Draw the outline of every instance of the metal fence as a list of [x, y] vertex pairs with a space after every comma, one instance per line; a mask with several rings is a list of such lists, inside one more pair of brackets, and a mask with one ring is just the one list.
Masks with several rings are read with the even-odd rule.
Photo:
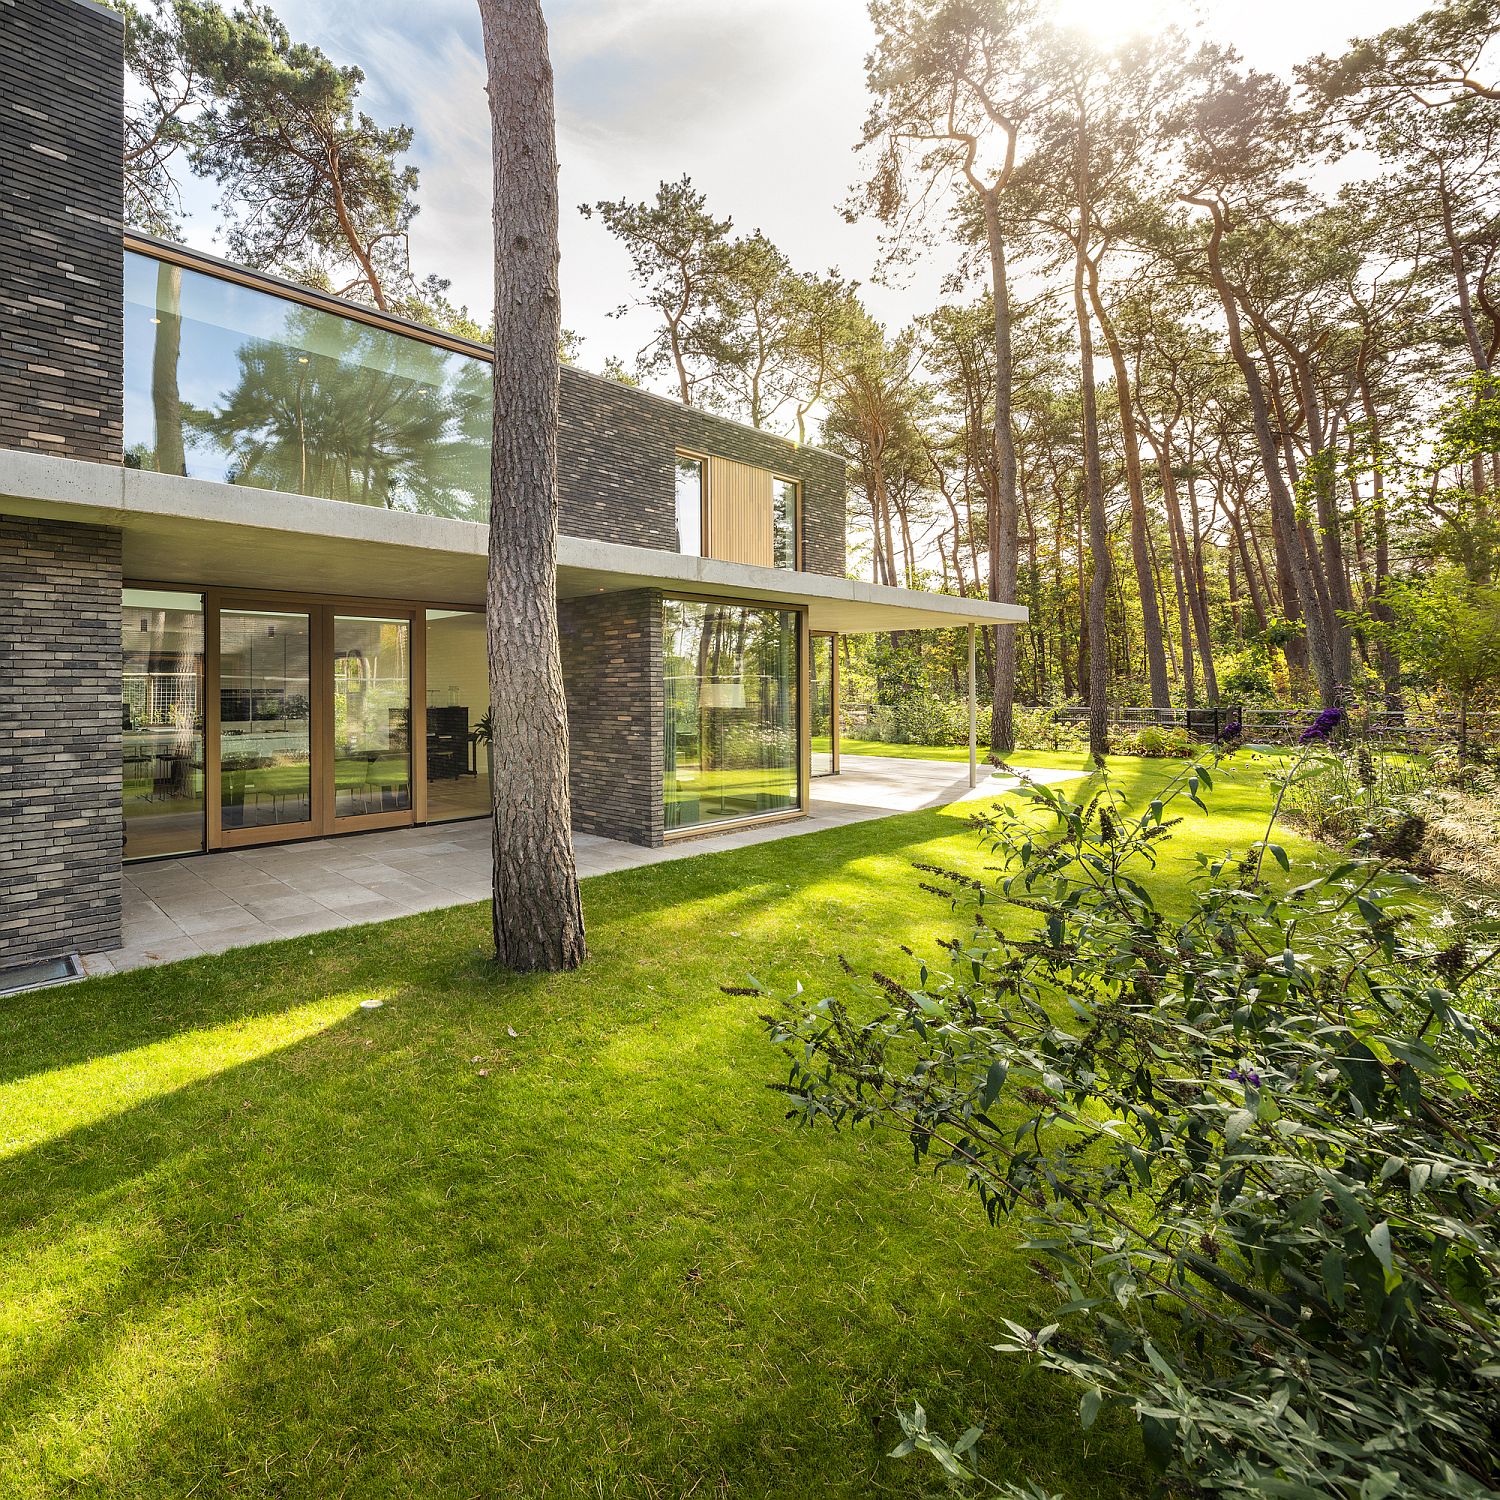
[[[1240, 722], [1242, 742], [1292, 743], [1316, 718], [1320, 710], [1316, 705], [1291, 709], [1223, 705], [1214, 707], [1158, 709], [1147, 707], [1110, 707], [1110, 728], [1132, 733], [1148, 727], [1185, 730], [1194, 740], [1213, 741], [1232, 723]], [[1459, 735], [1458, 713], [1402, 712], [1354, 708], [1349, 721], [1363, 736], [1416, 745], [1458, 741]], [[1470, 714], [1468, 732], [1471, 739], [1493, 739], [1500, 735], [1500, 713]], [[1053, 711], [1056, 722], [1085, 726], [1090, 712], [1086, 706], [1067, 706]]]

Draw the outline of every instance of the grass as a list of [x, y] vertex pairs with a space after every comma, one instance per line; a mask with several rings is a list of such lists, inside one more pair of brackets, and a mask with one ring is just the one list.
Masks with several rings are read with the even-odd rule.
[[[894, 744], [878, 741], [840, 737], [840, 755], [857, 756], [879, 756], [893, 758], [968, 762], [968, 745], [956, 747], [907, 744]], [[1012, 764], [1030, 766], [1045, 764], [1081, 764], [1081, 751], [1071, 750], [1060, 751], [1016, 751], [1006, 759]], [[980, 765], [987, 764], [989, 752], [987, 743], [981, 741], [977, 748]], [[1132, 758], [1117, 758], [1128, 763]], [[827, 749], [826, 736], [822, 748]]]
[[[890, 1460], [897, 1406], [920, 1398], [940, 1431], [984, 1423], [983, 1462], [994, 1475], [1032, 1476], [1081, 1500], [1144, 1496], [1150, 1491], [1133, 1425], [1121, 1418], [1078, 1432], [1076, 1389], [990, 1350], [1003, 1316], [1044, 1322], [1054, 1302], [1014, 1244], [955, 1182], [914, 1169], [901, 1141], [794, 1131], [765, 1083], [781, 1072], [750, 999], [720, 993], [747, 976], [823, 994], [840, 982], [835, 955], [902, 973], [901, 942], [927, 953], [954, 918], [916, 888], [913, 860], [983, 868], [963, 807], [918, 813], [595, 878], [584, 884], [592, 959], [574, 976], [498, 977], [484, 961], [487, 910], [473, 905], [0, 1000], [0, 1494], [20, 1500], [60, 1496], [913, 1496], [945, 1493], [933, 1468]], [[1160, 877], [1180, 890], [1196, 847], [1217, 849], [1255, 839], [1267, 800], [1260, 772], [1224, 774], [1212, 813], [1190, 818]], [[1120, 761], [1122, 783], [1145, 791], [1177, 767]]]

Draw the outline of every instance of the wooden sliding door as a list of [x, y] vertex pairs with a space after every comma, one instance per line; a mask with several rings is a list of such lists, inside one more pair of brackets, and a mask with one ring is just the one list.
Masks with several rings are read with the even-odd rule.
[[210, 592], [206, 600], [206, 779], [209, 848], [225, 848], [410, 824], [424, 811], [423, 741], [413, 734], [413, 706], [424, 702], [421, 610], [361, 601], [317, 602], [285, 596]]

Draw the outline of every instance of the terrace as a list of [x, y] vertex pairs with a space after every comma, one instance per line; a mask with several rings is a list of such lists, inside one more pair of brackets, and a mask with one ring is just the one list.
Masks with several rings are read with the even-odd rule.
[[[372, 832], [355, 839], [327, 839], [262, 846], [147, 862], [128, 867], [124, 881], [123, 943], [118, 949], [84, 956], [90, 974], [113, 973], [280, 939], [377, 922], [488, 898], [491, 886], [490, 822], [485, 818], [443, 825]], [[955, 763], [861, 756], [848, 758], [839, 777], [813, 780], [809, 817], [798, 821], [746, 826], [654, 848], [575, 832], [579, 872], [586, 876], [727, 850], [1002, 793], [1016, 786], [1014, 778], [991, 772], [970, 787], [967, 768]], [[1067, 779], [1069, 770], [1036, 770], [1030, 773], [1040, 780]]]

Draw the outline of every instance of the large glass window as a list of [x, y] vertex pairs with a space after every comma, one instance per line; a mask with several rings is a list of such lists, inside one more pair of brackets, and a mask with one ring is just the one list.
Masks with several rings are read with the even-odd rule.
[[312, 823], [312, 618], [306, 611], [227, 608], [220, 612], [220, 767], [221, 823], [224, 831], [284, 825], [300, 825]]
[[699, 556], [703, 554], [703, 525], [705, 465], [701, 458], [679, 454], [676, 461], [675, 513], [676, 517], [676, 551], [686, 555]]
[[800, 487], [796, 481], [780, 478], [773, 478], [773, 565], [779, 568], [796, 569], [799, 565], [797, 553]]
[[790, 810], [800, 806], [798, 750], [798, 615], [791, 611], [669, 599], [664, 602], [665, 740], [664, 810], [667, 831], [718, 821]]
[[407, 511], [482, 520], [488, 512], [493, 372], [488, 361], [231, 281], [128, 251], [125, 256], [125, 462], [134, 467]]
[[377, 618], [336, 615], [333, 620], [333, 697], [335, 818], [407, 811], [411, 806], [410, 698], [410, 621], [400, 618]]
[[202, 598], [196, 594], [125, 588], [122, 595], [122, 689], [124, 858], [133, 859], [201, 850], [204, 836], [204, 671]]
[[491, 811], [489, 690], [484, 615], [474, 612], [429, 609], [426, 616], [427, 661], [426, 758], [429, 822], [486, 815]]
[[836, 774], [836, 732], [835, 709], [836, 637], [831, 634], [813, 634], [810, 641], [809, 680], [810, 754], [810, 774], [815, 777]]

